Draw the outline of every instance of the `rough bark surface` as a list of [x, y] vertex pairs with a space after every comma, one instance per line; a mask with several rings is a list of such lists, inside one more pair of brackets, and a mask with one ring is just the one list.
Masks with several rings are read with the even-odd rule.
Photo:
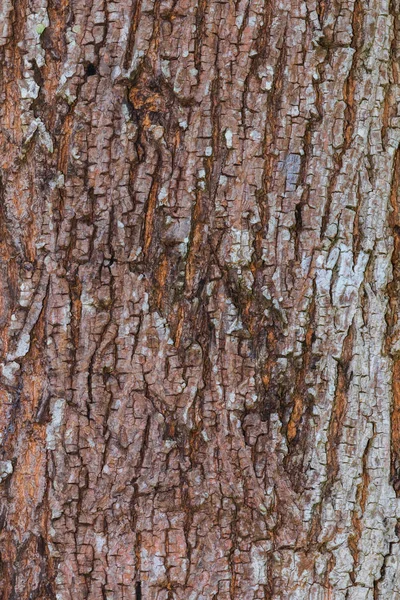
[[400, 0], [2, 0], [0, 7], [1, 120], [0, 137], [0, 326], [1, 330], [0, 591], [1, 600], [396, 600], [400, 599], [400, 213], [400, 80]]

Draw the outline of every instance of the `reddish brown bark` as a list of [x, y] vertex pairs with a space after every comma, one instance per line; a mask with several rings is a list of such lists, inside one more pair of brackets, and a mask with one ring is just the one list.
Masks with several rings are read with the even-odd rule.
[[399, 0], [342, 1], [254, 0], [243, 2], [28, 0], [4, 0], [0, 8], [1, 117], [0, 248], [1, 407], [0, 507], [0, 597], [4, 600], [201, 600], [387, 600], [400, 598], [398, 525], [400, 376], [398, 339], [399, 249]]

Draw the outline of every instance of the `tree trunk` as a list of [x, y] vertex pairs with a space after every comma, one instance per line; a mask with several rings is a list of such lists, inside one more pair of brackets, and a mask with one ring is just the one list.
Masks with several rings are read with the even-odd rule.
[[197, 0], [3, 0], [0, 9], [1, 112], [0, 283], [1, 371], [0, 538], [1, 600], [400, 600], [400, 150], [400, 0]]

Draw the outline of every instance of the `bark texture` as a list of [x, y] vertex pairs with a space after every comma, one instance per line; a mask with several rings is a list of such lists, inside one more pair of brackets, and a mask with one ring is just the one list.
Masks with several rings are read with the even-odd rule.
[[400, 0], [2, 0], [0, 7], [1, 120], [0, 135], [0, 297], [1, 373], [0, 536], [2, 600], [400, 600], [400, 301], [400, 111]]

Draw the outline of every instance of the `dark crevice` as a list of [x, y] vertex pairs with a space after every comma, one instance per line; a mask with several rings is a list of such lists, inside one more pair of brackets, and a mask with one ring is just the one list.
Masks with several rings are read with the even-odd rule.
[[95, 66], [93, 63], [89, 63], [86, 67], [86, 68], [85, 72], [87, 77], [93, 76], [96, 75], [97, 71]]

